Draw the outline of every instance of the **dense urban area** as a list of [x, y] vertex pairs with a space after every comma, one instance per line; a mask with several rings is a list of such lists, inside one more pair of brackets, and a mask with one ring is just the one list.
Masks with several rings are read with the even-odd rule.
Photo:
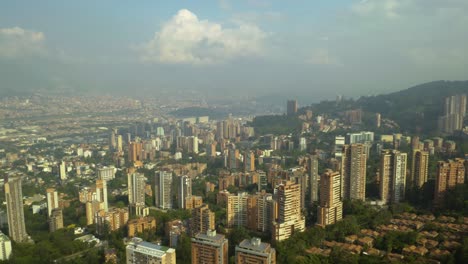
[[437, 82], [414, 87], [397, 93], [355, 99], [338, 96], [333, 100], [301, 106], [295, 98], [285, 99], [284, 106], [266, 106], [252, 100], [216, 104], [194, 98], [136, 98], [111, 96], [70, 96], [39, 93], [29, 96], [13, 96], [0, 98], [0, 182], [2, 186], [0, 216], [0, 263], [330, 263], [468, 263], [468, 131], [466, 111], [468, 82]]

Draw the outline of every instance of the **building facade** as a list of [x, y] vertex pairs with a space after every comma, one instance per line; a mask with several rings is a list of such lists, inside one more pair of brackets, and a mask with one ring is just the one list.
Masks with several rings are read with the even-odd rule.
[[13, 241], [18, 242], [26, 242], [28, 239], [28, 235], [26, 231], [23, 207], [22, 180], [20, 176], [14, 177], [7, 177], [4, 184], [6, 204], [7, 210], [8, 220], [9, 236]]
[[144, 241], [140, 238], [133, 238], [130, 243], [126, 247], [126, 263], [129, 264], [176, 264], [176, 253], [175, 249], [158, 245]]
[[276, 264], [276, 252], [274, 248], [273, 249], [269, 243], [260, 242], [262, 241], [258, 238], [254, 238], [250, 239], [246, 239], [241, 242], [235, 249], [235, 264], [249, 264], [253, 263], [260, 264]]
[[343, 204], [341, 200], [342, 194], [341, 195], [342, 190], [341, 185], [342, 181], [341, 176], [339, 172], [335, 172], [331, 170], [327, 170], [321, 177], [320, 200], [319, 206], [318, 208], [317, 225], [324, 227], [328, 225], [333, 224], [342, 219]]
[[228, 241], [225, 236], [220, 234], [216, 234], [216, 230], [210, 230], [203, 234], [199, 234], [192, 238], [191, 250], [192, 260], [192, 264], [228, 264]]

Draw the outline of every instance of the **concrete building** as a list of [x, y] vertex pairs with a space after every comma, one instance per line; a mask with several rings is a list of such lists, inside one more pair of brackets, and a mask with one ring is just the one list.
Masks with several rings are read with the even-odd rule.
[[247, 226], [247, 219], [248, 205], [247, 201], [249, 196], [248, 193], [243, 192], [239, 192], [237, 195], [233, 194], [227, 194], [226, 211], [226, 222], [228, 228], [239, 227], [243, 226], [243, 227]]
[[126, 247], [126, 263], [129, 264], [176, 264], [176, 253], [175, 249], [158, 245], [144, 241], [140, 238], [135, 237], [131, 241]]
[[301, 208], [301, 192], [300, 185], [288, 181], [284, 181], [275, 188], [275, 199], [273, 211], [273, 222], [272, 235], [274, 241], [282, 241], [289, 238], [292, 235], [297, 232], [303, 232], [305, 229], [305, 218], [302, 213]]
[[203, 198], [200, 196], [195, 196], [191, 195], [193, 196], [188, 197], [185, 199], [185, 203], [184, 208], [188, 210], [191, 210], [195, 208], [199, 207], [203, 205]]
[[445, 195], [447, 191], [454, 189], [457, 185], [464, 184], [465, 180], [465, 171], [464, 160], [460, 158], [453, 160], [448, 160], [447, 162], [439, 161], [437, 167], [436, 179], [435, 188], [435, 198], [434, 203], [436, 206], [440, 206], [443, 204]]
[[365, 201], [366, 178], [367, 162], [367, 158], [366, 149], [363, 144], [352, 144], [350, 145], [345, 145], [343, 148], [343, 152], [341, 170], [341, 177], [342, 199], [354, 200], [358, 200]]
[[428, 152], [417, 149], [413, 150], [412, 167], [411, 172], [411, 176], [408, 181], [408, 188], [411, 189], [415, 187], [420, 188], [427, 182], [428, 178], [429, 153]]
[[334, 157], [338, 159], [340, 159], [342, 156], [343, 147], [345, 144], [345, 137], [343, 136], [337, 136], [335, 137], [334, 148]]
[[66, 164], [63, 160], [59, 165], [59, 177], [61, 181], [62, 179], [62, 181], [67, 179], [67, 169]]
[[96, 200], [102, 204], [103, 209], [107, 212], [108, 210], [108, 200], [107, 195], [108, 197], [107, 190], [107, 182], [104, 180], [96, 180]]
[[319, 181], [320, 179], [318, 173], [318, 169], [319, 165], [318, 160], [318, 156], [316, 155], [310, 155], [308, 158], [308, 163], [307, 167], [309, 176], [309, 182], [310, 200], [310, 204], [312, 204], [316, 202], [318, 202], [318, 197]]
[[253, 151], [246, 151], [244, 155], [244, 172], [251, 172], [255, 171], [255, 156]]
[[287, 115], [294, 115], [296, 114], [298, 109], [298, 105], [297, 100], [288, 100], [287, 103]]
[[461, 130], [463, 128], [463, 124], [466, 113], [467, 98], [465, 94], [460, 95], [456, 95], [445, 98], [445, 102], [444, 115], [439, 118], [439, 123], [438, 123], [440, 131], [446, 133], [452, 133], [457, 130]]
[[185, 175], [178, 178], [179, 182], [178, 197], [178, 208], [183, 209], [187, 209], [186, 206], [186, 199], [190, 198], [192, 195], [192, 182], [190, 177]]
[[275, 249], [271, 247], [270, 243], [261, 242], [260, 238], [254, 238], [250, 239], [246, 239], [241, 242], [235, 249], [235, 264], [248, 264], [252, 263], [265, 264], [276, 264], [276, 253]]
[[339, 172], [335, 172], [331, 170], [327, 170], [324, 174], [321, 175], [320, 200], [319, 206], [318, 208], [317, 225], [324, 227], [328, 225], [333, 224], [342, 219], [343, 204], [341, 200], [342, 195], [342, 191], [341, 184], [342, 183], [341, 176]]
[[145, 208], [145, 195], [146, 179], [143, 174], [133, 173], [128, 175], [128, 193], [129, 205], [132, 209], [132, 215], [144, 216], [142, 208]]
[[201, 233], [205, 233], [209, 230], [211, 230], [215, 229], [215, 214], [209, 208], [207, 204], [205, 204], [201, 206], [193, 209], [192, 213], [191, 226], [191, 233], [193, 237], [197, 234]]
[[114, 179], [115, 177], [115, 167], [113, 166], [108, 166], [110, 167], [105, 166], [103, 167], [98, 167], [96, 171], [97, 179], [102, 180], [108, 181]]
[[51, 232], [55, 232], [55, 231], [64, 227], [63, 220], [63, 214], [62, 209], [58, 208], [54, 208], [51, 213], [48, 220], [49, 222], [49, 231]]
[[151, 230], [156, 230], [156, 220], [155, 218], [150, 216], [145, 216], [147, 217], [142, 217], [135, 219], [130, 220], [127, 222], [128, 234], [129, 237], [133, 237], [140, 233]]
[[346, 144], [350, 144], [348, 145], [355, 144], [362, 144], [370, 142], [374, 142], [374, 132], [364, 131], [357, 133], [347, 133], [346, 138]]
[[8, 260], [11, 256], [12, 252], [12, 246], [10, 238], [4, 234], [0, 231], [0, 261], [4, 261]]
[[4, 186], [6, 203], [8, 219], [9, 237], [14, 241], [18, 243], [21, 242], [26, 242], [29, 238], [26, 232], [23, 204], [22, 185], [22, 180], [20, 176], [11, 177], [7, 176], [5, 180]]
[[128, 209], [124, 208], [114, 208], [108, 211], [108, 212], [104, 210], [100, 210], [96, 212], [95, 216], [96, 230], [98, 234], [103, 234], [120, 229], [126, 225], [129, 219], [129, 213]]
[[216, 230], [210, 230], [203, 234], [199, 234], [192, 238], [191, 252], [192, 258], [192, 264], [227, 264], [229, 260], [228, 259], [228, 241], [225, 236], [220, 234], [216, 234]]
[[380, 197], [383, 203], [397, 203], [403, 200], [405, 196], [406, 181], [407, 159], [407, 154], [396, 150], [383, 150], [381, 154], [380, 173]]
[[172, 194], [172, 172], [166, 171], [157, 171], [155, 174], [155, 206], [162, 209], [172, 209], [173, 207]]
[[59, 199], [57, 191], [53, 188], [48, 188], [46, 191], [47, 202], [48, 216], [49, 217], [51, 216], [52, 212], [53, 209], [58, 208], [59, 208]]
[[143, 161], [142, 152], [143, 147], [141, 142], [137, 142], [131, 141], [128, 146], [128, 159], [130, 163], [134, 163], [138, 161]]

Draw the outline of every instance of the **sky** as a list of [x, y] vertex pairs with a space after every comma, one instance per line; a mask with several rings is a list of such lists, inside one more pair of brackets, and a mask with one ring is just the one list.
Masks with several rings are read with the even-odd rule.
[[133, 1], [93, 0], [67, 1], [12, 1], [0, 2], [0, 90], [60, 90], [82, 93], [93, 92], [139, 96], [195, 91], [213, 97], [255, 97], [282, 96], [297, 97], [311, 101], [334, 97], [339, 94], [351, 97], [365, 96], [398, 91], [414, 85], [437, 80], [466, 80], [468, 71], [468, 0], [462, 0], [212, 0]]

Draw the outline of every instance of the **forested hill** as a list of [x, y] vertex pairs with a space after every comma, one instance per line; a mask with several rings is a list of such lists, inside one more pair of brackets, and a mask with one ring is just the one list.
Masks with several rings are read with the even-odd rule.
[[408, 89], [393, 93], [375, 96], [362, 97], [355, 101], [346, 101], [340, 104], [330, 104], [330, 102], [323, 102], [309, 107], [316, 113], [321, 113], [325, 108], [327, 112], [336, 112], [356, 108], [361, 108], [364, 112], [373, 113], [381, 113], [383, 118], [388, 118], [394, 120], [400, 125], [403, 130], [416, 133], [423, 132], [429, 133], [437, 130], [437, 119], [443, 112], [444, 98], [453, 95], [465, 94], [468, 95], [468, 81], [435, 81], [412, 87]]
[[404, 128], [410, 131], [421, 130], [427, 132], [436, 130], [438, 117], [443, 114], [444, 98], [453, 95], [468, 94], [468, 81], [436, 81], [415, 86], [405, 90], [385, 95], [381, 95], [372, 97], [362, 97], [356, 103], [361, 106], [364, 111], [381, 113], [383, 117], [387, 117], [396, 121]]

